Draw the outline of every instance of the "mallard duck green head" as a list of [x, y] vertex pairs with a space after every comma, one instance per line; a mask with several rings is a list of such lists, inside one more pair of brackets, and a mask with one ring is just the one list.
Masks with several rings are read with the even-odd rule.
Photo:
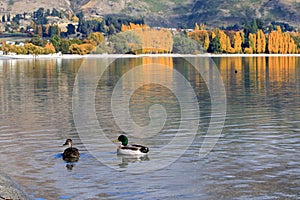
[[114, 142], [121, 142], [123, 146], [126, 146], [128, 143], [128, 139], [125, 135], [121, 135], [117, 138], [119, 139], [114, 140]]
[[67, 139], [65, 143], [62, 145], [65, 146], [67, 145], [68, 147], [72, 147], [72, 139]]

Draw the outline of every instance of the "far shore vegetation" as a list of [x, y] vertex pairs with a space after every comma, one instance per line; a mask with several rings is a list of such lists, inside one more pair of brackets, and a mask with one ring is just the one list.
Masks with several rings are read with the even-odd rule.
[[[150, 27], [141, 18], [137, 18], [114, 16], [110, 16], [86, 19], [82, 12], [75, 15], [68, 13], [63, 13], [53, 9], [52, 11], [41, 8], [31, 15], [25, 14], [20, 14], [13, 17], [9, 16], [3, 16], [0, 20], [2, 25], [5, 25], [5, 31], [0, 33], [0, 50], [2, 54], [52, 54], [56, 53], [69, 54], [79, 54], [81, 55], [93, 53], [100, 54], [104, 53], [113, 54], [140, 54], [183, 53], [194, 54], [205, 53], [248, 54], [300, 54], [300, 33], [294, 28], [285, 23], [280, 23], [276, 22], [265, 24], [259, 19], [254, 19], [249, 22], [245, 20], [245, 24], [228, 27], [211, 28], [204, 24], [196, 23], [194, 29]], [[4, 36], [21, 37], [25, 35], [27, 39], [23, 41], [17, 41], [9, 40]], [[63, 25], [59, 22], [64, 19], [68, 22]], [[27, 20], [27, 27], [20, 26]]]

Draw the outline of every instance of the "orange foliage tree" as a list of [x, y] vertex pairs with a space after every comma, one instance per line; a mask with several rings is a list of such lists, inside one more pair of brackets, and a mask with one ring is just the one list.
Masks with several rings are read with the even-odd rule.
[[122, 24], [121, 29], [121, 31], [125, 31], [137, 29], [147, 28], [151, 28], [147, 25], [145, 24], [135, 24], [130, 22], [129, 25], [126, 25]]
[[256, 52], [259, 53], [265, 53], [266, 49], [266, 37], [262, 30], [260, 28], [257, 33], [256, 48]]
[[288, 53], [296, 53], [297, 51], [297, 46], [292, 38], [290, 33], [285, 32], [284, 34], [279, 26], [277, 26], [277, 29], [273, 31], [269, 34], [268, 41], [268, 49], [269, 53], [279, 53], [283, 54]]
[[167, 29], [163, 29], [165, 28], [159, 29], [149, 28], [149, 26], [130, 23], [128, 26], [124, 25], [122, 25], [122, 31], [133, 31], [141, 40], [142, 45], [140, 50], [136, 50], [135, 53], [170, 53], [172, 52], [173, 44], [173, 40], [172, 33]]
[[235, 53], [242, 53], [242, 49], [243, 37], [243, 33], [240, 31], [236, 31], [234, 35], [234, 49]]
[[191, 32], [188, 33], [188, 37], [198, 42], [199, 42], [199, 43], [206, 51], [208, 48], [210, 43], [209, 34], [207, 30], [200, 30], [197, 24], [196, 23], [195, 31]]
[[229, 36], [227, 36], [223, 30], [221, 30], [217, 29], [216, 31], [216, 35], [220, 36], [219, 37], [220, 46], [220, 50], [225, 53], [234, 53], [234, 48], [231, 47], [231, 42]]
[[72, 44], [69, 48], [69, 50], [71, 54], [75, 54], [84, 55], [90, 53], [94, 50], [95, 50], [96, 47], [93, 45], [89, 43], [85, 43], [83, 44]]
[[47, 43], [44, 48], [45, 55], [46, 54], [52, 54], [56, 52], [55, 48], [52, 43]]

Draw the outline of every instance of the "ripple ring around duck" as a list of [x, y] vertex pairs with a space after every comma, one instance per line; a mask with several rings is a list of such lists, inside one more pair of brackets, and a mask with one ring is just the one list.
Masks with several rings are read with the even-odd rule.
[[[173, 163], [183, 155], [193, 142], [197, 142], [196, 137], [199, 132], [200, 111], [196, 93], [187, 79], [178, 71], [168, 65], [155, 62], [153, 58], [149, 62], [140, 64], [133, 67], [121, 76], [114, 85], [110, 100], [113, 119], [119, 128], [133, 137], [145, 141], [154, 137], [159, 137], [167, 119], [167, 112], [163, 106], [163, 104], [158, 102], [150, 106], [148, 111], [150, 122], [144, 126], [137, 124], [134, 119], [134, 114], [130, 113], [130, 100], [140, 87], [151, 84], [158, 85], [166, 88], [171, 91], [176, 98], [180, 106], [180, 124], [177, 131], [163, 147], [153, 147], [149, 146], [150, 150], [149, 155], [150, 158], [148, 162], [140, 162], [122, 170], [134, 173], [142, 173], [162, 169]], [[86, 148], [91, 154], [103, 164], [111, 168], [119, 170], [118, 160], [114, 157], [116, 147], [111, 138], [115, 138], [117, 134], [109, 136], [101, 126], [96, 113], [95, 102], [96, 94], [100, 79], [103, 77], [111, 65], [119, 59], [124, 59], [131, 56], [126, 55], [103, 55], [96, 61], [90, 58], [84, 59], [79, 70], [74, 84], [73, 95], [73, 117], [79, 137]], [[209, 126], [206, 134], [202, 136], [203, 141], [199, 147], [199, 159], [206, 157], [216, 144], [221, 134], [225, 120], [226, 110], [226, 95], [223, 83], [217, 67], [210, 57], [199, 55], [197, 56], [175, 55], [185, 60], [193, 66], [206, 83], [211, 99], [211, 117]], [[157, 77], [150, 77], [145, 73], [145, 69], [150, 69], [154, 71], [157, 69], [163, 69], [166, 74], [171, 75], [174, 82], [167, 81], [163, 78]], [[130, 88], [125, 86], [130, 84]], [[90, 67], [94, 67], [92, 71]]]

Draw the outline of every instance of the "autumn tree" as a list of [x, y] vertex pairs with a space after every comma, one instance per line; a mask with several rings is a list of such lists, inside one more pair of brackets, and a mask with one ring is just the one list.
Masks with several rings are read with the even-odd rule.
[[[170, 53], [172, 52], [173, 44], [173, 40], [172, 33], [167, 29], [158, 29], [150, 28], [146, 25], [142, 25], [130, 23], [128, 26], [124, 25], [122, 27], [123, 33], [129, 32], [133, 32], [136, 37], [140, 39], [141, 45], [141, 46], [138, 53]], [[115, 44], [116, 48], [119, 45]], [[133, 46], [132, 42], [130, 45]]]
[[290, 33], [287, 32], [283, 33], [280, 27], [281, 26], [277, 26], [276, 30], [271, 32], [269, 35], [268, 40], [268, 49], [269, 53], [282, 53], [280, 54], [289, 53], [293, 53], [297, 52], [297, 46], [292, 38]]
[[243, 39], [242, 32], [240, 31], [236, 31], [234, 35], [234, 49], [235, 53], [242, 53], [242, 47]]
[[100, 45], [105, 39], [102, 33], [98, 32], [94, 32], [90, 34], [87, 39], [88, 39], [89, 43], [93, 44], [95, 46]]
[[134, 30], [141, 39], [142, 43], [142, 53], [170, 53], [172, 52], [173, 44], [173, 40], [172, 33], [167, 29], [159, 29], [161, 30], [146, 28], [144, 29], [138, 29]]
[[55, 48], [52, 43], [47, 43], [44, 48], [45, 54], [52, 54], [56, 52]]
[[121, 31], [125, 32], [123, 31], [125, 31], [137, 29], [150, 28], [148, 25], [144, 24], [135, 24], [131, 22], [130, 21], [129, 25], [122, 24], [121, 29]]
[[69, 48], [70, 53], [72, 54], [76, 54], [83, 55], [91, 53], [96, 47], [94, 45], [87, 43], [83, 43], [85, 44], [72, 44]]
[[229, 37], [227, 36], [223, 30], [221, 30], [217, 29], [216, 32], [217, 37], [218, 35], [220, 46], [220, 51], [224, 53], [233, 53], [234, 51], [234, 50], [231, 46], [231, 42]]
[[195, 28], [195, 31], [191, 32], [188, 33], [188, 37], [198, 42], [199, 42], [200, 45], [203, 46], [204, 49], [207, 50], [209, 46], [210, 41], [209, 36], [209, 34], [207, 30], [201, 30], [197, 29], [197, 25]]
[[260, 28], [257, 32], [256, 48], [256, 52], [259, 53], [265, 53], [266, 49], [266, 37], [265, 35], [261, 29]]
[[249, 48], [253, 49], [252, 50], [252, 52], [256, 53], [257, 49], [256, 40], [257, 42], [256, 34], [254, 33], [250, 33], [248, 37], [249, 44]]
[[44, 48], [39, 46], [37, 46], [31, 43], [26, 43], [24, 46], [25, 51], [29, 54], [37, 55], [42, 54], [43, 54], [44, 50]]

